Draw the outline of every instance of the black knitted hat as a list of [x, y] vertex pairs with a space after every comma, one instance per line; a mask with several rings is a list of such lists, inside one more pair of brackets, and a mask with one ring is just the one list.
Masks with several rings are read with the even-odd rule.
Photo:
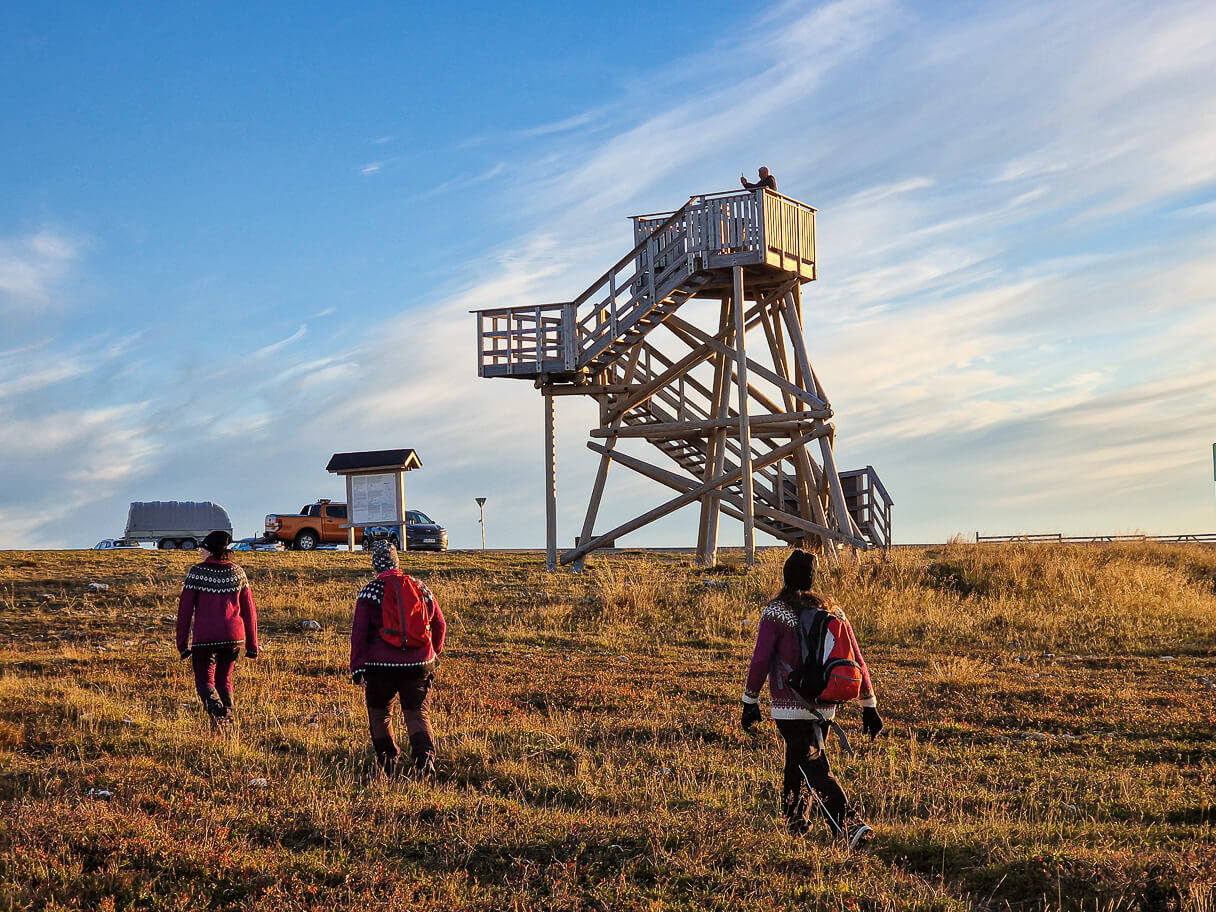
[[209, 552], [213, 555], [219, 556], [225, 553], [228, 549], [232, 539], [228, 532], [221, 530], [217, 530], [209, 533], [201, 542], [201, 547]]
[[815, 556], [796, 548], [786, 560], [783, 569], [783, 580], [786, 587], [795, 591], [806, 591], [813, 588], [817, 566], [817, 560]]

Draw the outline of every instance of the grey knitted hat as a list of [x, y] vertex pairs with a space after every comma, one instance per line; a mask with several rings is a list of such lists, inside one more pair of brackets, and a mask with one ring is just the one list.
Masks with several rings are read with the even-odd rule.
[[391, 541], [380, 540], [375, 542], [372, 549], [372, 567], [378, 574], [391, 569], [399, 568], [399, 561], [397, 549]]

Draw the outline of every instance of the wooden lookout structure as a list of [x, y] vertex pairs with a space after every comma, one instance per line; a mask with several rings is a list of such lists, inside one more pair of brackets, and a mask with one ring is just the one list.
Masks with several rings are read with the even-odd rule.
[[[548, 567], [581, 563], [589, 553], [684, 506], [699, 503], [698, 560], [706, 566], [716, 562], [720, 513], [742, 521], [748, 562], [753, 561], [756, 529], [789, 543], [825, 549], [832, 556], [840, 545], [861, 549], [890, 543], [890, 499], [871, 467], [847, 474], [847, 489], [836, 466], [830, 399], [812, 367], [804, 340], [801, 286], [817, 277], [815, 208], [764, 188], [696, 196], [676, 211], [632, 217], [634, 247], [572, 302], [479, 309], [479, 376], [530, 379], [544, 396]], [[580, 535], [572, 548], [557, 554], [554, 401], [564, 395], [591, 396], [599, 404], [599, 425], [591, 430], [588, 447], [601, 457]], [[675, 496], [611, 530], [595, 533], [596, 519], [613, 462], [673, 489]], [[634, 438], [647, 442], [647, 459], [624, 451], [623, 445]], [[718, 321], [703, 327], [688, 317], [708, 310]]]

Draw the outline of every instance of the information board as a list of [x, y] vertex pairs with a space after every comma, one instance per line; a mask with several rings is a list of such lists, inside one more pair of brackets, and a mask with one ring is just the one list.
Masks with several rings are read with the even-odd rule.
[[351, 485], [351, 524], [358, 526], [382, 523], [399, 523], [401, 518], [398, 512], [398, 472], [384, 474], [352, 475], [349, 480]]

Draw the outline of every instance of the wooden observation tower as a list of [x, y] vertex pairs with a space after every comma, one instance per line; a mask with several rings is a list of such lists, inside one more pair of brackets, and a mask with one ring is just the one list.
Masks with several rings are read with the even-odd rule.
[[[817, 278], [815, 208], [762, 188], [693, 197], [677, 211], [632, 217], [634, 248], [572, 302], [479, 310], [479, 376], [531, 379], [544, 396], [548, 567], [571, 564], [579, 569], [586, 554], [613, 545], [616, 539], [689, 504], [699, 503], [698, 560], [705, 566], [716, 562], [720, 513], [743, 522], [748, 563], [754, 559], [755, 531], [835, 555], [838, 545], [863, 549], [890, 544], [890, 499], [871, 467], [840, 474], [833, 453], [834, 429], [829, 398], [812, 367], [804, 340], [801, 285]], [[599, 468], [576, 546], [557, 554], [554, 399], [566, 395], [591, 396], [599, 403], [599, 422], [587, 447], [600, 454]], [[595, 534], [596, 519], [613, 462], [671, 488], [676, 496], [610, 530]], [[716, 301], [717, 325], [701, 327], [684, 316], [707, 306], [692, 299]], [[623, 450], [638, 438], [666, 457], [661, 465]]]

